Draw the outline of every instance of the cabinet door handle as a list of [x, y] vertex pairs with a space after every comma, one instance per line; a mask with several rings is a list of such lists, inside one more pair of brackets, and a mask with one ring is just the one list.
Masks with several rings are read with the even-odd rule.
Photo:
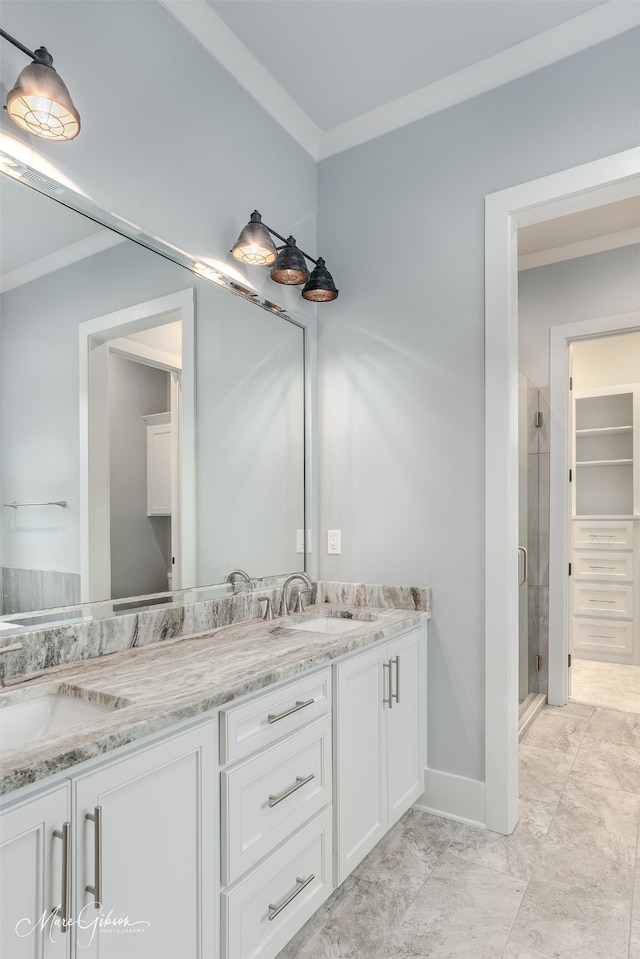
[[291, 795], [296, 791], [315, 778], [315, 774], [313, 773], [305, 777], [296, 776], [296, 783], [280, 794], [276, 795], [270, 795], [268, 803], [269, 807], [273, 807]]
[[94, 885], [86, 885], [84, 890], [94, 895], [94, 904], [96, 909], [100, 909], [102, 902], [102, 808], [98, 804], [94, 809], [94, 813], [87, 813], [84, 819], [94, 822]]
[[70, 867], [71, 863], [70, 850], [70, 822], [65, 822], [62, 826], [62, 830], [54, 830], [52, 835], [62, 840], [62, 858], [61, 905], [52, 909], [52, 913], [60, 915], [61, 919], [61, 928], [63, 933], [67, 933], [67, 928], [70, 921]]
[[[400, 674], [399, 663], [400, 665], [399, 654], [390, 660], [390, 664], [395, 664], [396, 673], [395, 688], [395, 693], [390, 693], [390, 697], [395, 698], [396, 703], [399, 704], [400, 700], [399, 696], [400, 688]], [[391, 675], [391, 668], [390, 673]]]
[[296, 876], [296, 888], [277, 905], [269, 904], [269, 909], [268, 920], [271, 921], [297, 897], [316, 877], [312, 873], [308, 878], [304, 879]]
[[383, 671], [384, 669], [388, 670], [387, 677], [387, 682], [388, 698], [383, 697], [383, 703], [388, 705], [391, 710], [393, 706], [392, 678], [391, 660], [383, 663]]
[[314, 703], [315, 699], [312, 698], [305, 701], [296, 701], [296, 705], [279, 714], [268, 714], [268, 723], [272, 724]]

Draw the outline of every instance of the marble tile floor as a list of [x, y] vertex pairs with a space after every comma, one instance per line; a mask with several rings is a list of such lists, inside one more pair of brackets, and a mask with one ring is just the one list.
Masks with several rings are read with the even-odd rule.
[[640, 959], [640, 714], [570, 703], [562, 708], [544, 707], [520, 745], [520, 822], [511, 836], [505, 837], [411, 809], [285, 948], [277, 959]]
[[575, 702], [615, 709], [623, 712], [640, 713], [640, 666], [583, 660], [573, 657], [571, 672], [571, 700]]

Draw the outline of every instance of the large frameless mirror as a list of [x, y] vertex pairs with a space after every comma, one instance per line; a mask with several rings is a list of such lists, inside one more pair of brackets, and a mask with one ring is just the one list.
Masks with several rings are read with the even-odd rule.
[[25, 621], [25, 614], [102, 601], [119, 601], [120, 607], [167, 597], [170, 592], [225, 582], [231, 570], [243, 569], [252, 580], [304, 569], [305, 485], [305, 331], [303, 322], [247, 301], [252, 291], [130, 225], [96, 209], [82, 198], [15, 165], [0, 179], [1, 250], [0, 378], [1, 628]]

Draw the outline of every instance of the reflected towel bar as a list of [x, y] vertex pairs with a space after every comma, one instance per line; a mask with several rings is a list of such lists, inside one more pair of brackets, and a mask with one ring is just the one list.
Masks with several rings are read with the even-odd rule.
[[48, 501], [50, 502], [38, 503], [21, 503], [15, 502], [2, 504], [3, 506], [16, 509], [20, 507], [56, 506], [63, 508], [67, 508], [67, 501]]

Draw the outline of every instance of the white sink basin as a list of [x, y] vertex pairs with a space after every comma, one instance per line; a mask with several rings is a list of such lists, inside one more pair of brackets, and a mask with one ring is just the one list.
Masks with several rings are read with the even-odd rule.
[[285, 628], [316, 632], [327, 634], [340, 634], [361, 626], [370, 621], [366, 620], [332, 616], [323, 616], [307, 620], [287, 623]]
[[61, 732], [79, 724], [90, 722], [99, 717], [112, 711], [114, 707], [103, 703], [90, 702], [73, 695], [63, 694], [59, 692], [50, 692], [36, 698], [16, 702], [0, 708], [0, 747], [4, 750], [11, 749], [57, 732]]

